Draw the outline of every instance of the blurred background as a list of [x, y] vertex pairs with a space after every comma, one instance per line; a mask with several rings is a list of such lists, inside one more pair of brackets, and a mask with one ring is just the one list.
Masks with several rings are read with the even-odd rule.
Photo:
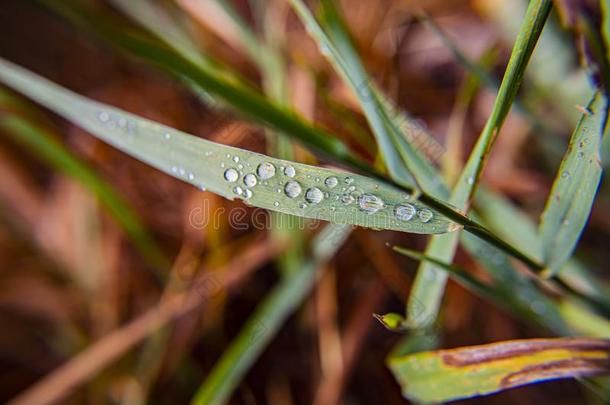
[[[52, 381], [49, 389], [66, 389], [60, 403], [187, 404], [259, 303], [281, 282], [287, 259], [273, 218], [263, 211], [196, 189], [131, 158], [41, 108], [31, 107], [30, 115], [130, 207], [155, 246], [155, 254], [139, 248], [82, 180], [39, 157], [37, 153], [0, 129], [0, 401], [5, 402], [71, 361], [74, 368]], [[373, 318], [373, 313], [402, 312], [418, 263], [393, 253], [388, 243], [424, 250], [427, 236], [354, 228], [332, 259], [321, 265], [319, 279], [275, 333], [263, 317], [250, 331], [251, 343], [265, 335], [270, 339], [229, 398], [230, 404], [407, 404], [384, 361], [402, 335], [388, 330]], [[519, 1], [343, 1], [339, 3], [368, 72], [393, 100], [437, 141], [425, 151], [453, 178], [489, 116], [496, 93], [487, 85], [473, 82], [472, 74], [447, 43], [455, 44], [468, 59], [487, 69], [492, 79], [501, 79], [526, 3]], [[273, 135], [231, 113], [206, 104], [184, 84], [146, 62], [124, 52], [36, 1], [3, 0], [0, 9], [0, 55], [80, 94], [213, 141], [265, 153], [276, 141]], [[561, 2], [551, 21], [556, 34], [549, 42], [547, 58], [534, 61], [520, 102], [542, 117], [545, 135], [538, 136], [539, 125], [524, 114], [511, 113], [484, 173], [483, 184], [509, 198], [535, 220], [539, 217], [566, 144], [587, 95], [587, 80], [577, 66], [583, 55], [569, 26], [569, 2]], [[284, 0], [268, 0], [262, 10], [243, 0], [230, 2], [252, 31], [275, 42], [285, 70], [288, 103], [305, 117], [336, 133], [360, 155], [373, 163], [378, 152], [353, 94], [338, 77]], [[546, 331], [521, 322], [450, 281], [439, 325], [440, 347], [446, 348], [512, 339], [550, 336]], [[175, 2], [186, 27], [201, 48], [263, 88], [270, 87], [231, 26], [209, 1], [180, 0]], [[586, 397], [583, 386], [568, 380], [526, 387], [457, 403], [484, 404], [582, 403]], [[608, 194], [600, 193], [577, 254], [593, 269], [602, 270], [607, 262], [610, 215]], [[136, 25], [111, 4], [101, 1], [85, 1], [94, 12], [123, 26]], [[305, 256], [309, 241], [324, 224], [310, 224], [296, 234]], [[294, 160], [329, 166], [299, 146], [293, 146]], [[197, 282], [200, 296], [173, 306], [177, 294]], [[481, 267], [460, 250], [455, 263], [481, 276]], [[102, 340], [104, 344], [83, 360], [76, 356]], [[594, 19], [600, 16], [595, 4], [583, 3]], [[76, 387], [61, 386], [76, 374], [81, 376]]]

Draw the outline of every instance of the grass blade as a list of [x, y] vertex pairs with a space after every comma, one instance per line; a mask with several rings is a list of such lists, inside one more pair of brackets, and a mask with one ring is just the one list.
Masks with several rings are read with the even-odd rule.
[[547, 267], [544, 276], [552, 277], [563, 267], [574, 250], [590, 214], [602, 173], [600, 154], [600, 146], [607, 118], [607, 101], [601, 93], [597, 93], [589, 105], [588, 110], [582, 117], [571, 138], [567, 152], [562, 161], [542, 215], [539, 232], [542, 243], [543, 260]]
[[312, 259], [305, 263], [304, 267], [299, 272], [285, 276], [278, 286], [271, 292], [257, 308], [217, 363], [191, 401], [192, 405], [217, 405], [226, 403], [231, 393], [260, 354], [277, 332], [286, 319], [297, 307], [312, 288], [317, 278], [317, 269], [331, 257], [341, 245], [350, 232], [349, 227], [331, 224], [322, 230], [316, 237], [312, 243], [313, 251]]
[[[452, 231], [460, 227], [417, 201], [409, 201], [408, 205], [421, 214], [412, 220], [397, 220], [394, 211], [400, 205], [406, 204], [404, 193], [363, 176], [286, 161], [207, 141], [164, 126], [112, 107], [86, 99], [10, 63], [0, 60], [0, 80], [20, 91], [59, 114], [77, 124], [108, 143], [172, 176], [230, 199], [239, 198], [254, 206], [298, 216], [368, 227], [399, 230], [418, 233], [435, 233]], [[286, 172], [280, 169], [292, 167]]]
[[[460, 209], [467, 210], [470, 204], [470, 200], [474, 194], [483, 168], [500, 129], [509, 111], [522, 79], [526, 67], [551, 8], [551, 2], [547, 0], [529, 2], [529, 6], [516, 41], [491, 114], [452, 192], [449, 202]], [[447, 275], [433, 264], [423, 263], [418, 271], [407, 306], [407, 314], [413, 313], [412, 308], [423, 306], [427, 313], [425, 317], [417, 317], [429, 322], [435, 319], [439, 309], [444, 291]], [[433, 237], [426, 249], [425, 255], [445, 262], [451, 262], [458, 244], [458, 234], [444, 236]], [[426, 323], [420, 327], [428, 327]]]
[[424, 352], [390, 360], [395, 377], [400, 381], [404, 395], [414, 401], [425, 403], [435, 403], [489, 394], [528, 384], [557, 379], [604, 375], [610, 373], [610, 341], [602, 339], [584, 338], [565, 338], [561, 339], [538, 339], [518, 340], [432, 352]]

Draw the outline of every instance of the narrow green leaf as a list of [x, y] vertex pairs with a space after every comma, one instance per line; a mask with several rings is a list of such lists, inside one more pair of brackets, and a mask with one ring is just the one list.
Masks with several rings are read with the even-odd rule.
[[257, 307], [240, 332], [225, 351], [191, 401], [192, 405], [219, 405], [227, 402], [231, 394], [245, 374], [273, 338], [286, 319], [297, 308], [313, 287], [318, 275], [317, 269], [334, 255], [350, 232], [350, 227], [330, 224], [317, 235], [312, 243], [312, 258], [305, 263], [304, 267], [294, 274], [287, 275], [266, 297]]
[[303, 217], [375, 228], [420, 233], [440, 233], [456, 230], [459, 226], [417, 201], [407, 199], [404, 193], [364, 176], [286, 161], [232, 147], [221, 145], [192, 136], [123, 111], [82, 97], [6, 61], [0, 60], [0, 80], [25, 94], [53, 111], [77, 124], [111, 145], [177, 178], [230, 199], [239, 198], [254, 206]]
[[[452, 205], [464, 210], [469, 208], [470, 200], [474, 194], [483, 168], [500, 129], [509, 111], [522, 79], [527, 64], [550, 11], [551, 5], [550, 0], [535, 0], [530, 3], [515, 44], [491, 114], [453, 190], [449, 201]], [[434, 319], [439, 310], [447, 277], [445, 273], [429, 263], [423, 263], [418, 271], [407, 305], [407, 314], [412, 313], [411, 307], [424, 305], [429, 316], [422, 318], [429, 321]], [[459, 233], [450, 235], [433, 237], [426, 248], [425, 255], [446, 262], [452, 261], [458, 242]], [[422, 323], [422, 327], [429, 326]]]
[[539, 231], [543, 246], [542, 247], [543, 260], [547, 268], [544, 275], [550, 277], [554, 276], [561, 269], [573, 252], [589, 217], [601, 177], [600, 147], [607, 116], [607, 101], [601, 93], [597, 94], [588, 106], [572, 136], [565, 156], [562, 161], [542, 215]]
[[562, 339], [533, 339], [508, 341], [484, 345], [420, 353], [390, 359], [390, 366], [395, 376], [401, 384], [404, 395], [414, 401], [424, 403], [436, 403], [490, 394], [520, 386], [549, 380], [610, 374], [610, 340], [586, 338], [564, 338]]

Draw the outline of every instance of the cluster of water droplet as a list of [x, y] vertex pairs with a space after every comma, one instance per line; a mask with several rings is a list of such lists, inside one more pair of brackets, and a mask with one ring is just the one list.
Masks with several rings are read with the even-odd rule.
[[[283, 181], [278, 182], [276, 191], [292, 200], [303, 198], [298, 207], [302, 209], [319, 204], [325, 199], [333, 198], [345, 207], [357, 202], [357, 208], [364, 213], [372, 215], [386, 208], [393, 209], [394, 218], [399, 221], [410, 221], [417, 217], [423, 224], [429, 222], [433, 217], [433, 212], [426, 208], [418, 210], [415, 205], [408, 203], [402, 203], [395, 205], [387, 205], [383, 199], [373, 193], [363, 193], [356, 187], [354, 178], [348, 176], [343, 179], [343, 185], [337, 176], [331, 175], [322, 181], [319, 177], [305, 176], [320, 185], [306, 188], [295, 178], [297, 171], [293, 166], [279, 166], [279, 170], [272, 162], [262, 162], [250, 172], [244, 174], [243, 165], [227, 167], [223, 162], [221, 166], [224, 170], [224, 180], [229, 183], [234, 183], [233, 192], [247, 200], [253, 196], [253, 190], [257, 185], [262, 184], [266, 186], [270, 186], [270, 181], [280, 173], [287, 178], [285, 182]], [[226, 155], [234, 163], [239, 163], [239, 157]], [[278, 208], [281, 202], [275, 201], [273, 205]], [[329, 209], [333, 212], [336, 208], [332, 204]]]
[[107, 129], [112, 131], [114, 130], [118, 130], [125, 133], [129, 135], [133, 135], [137, 133], [137, 123], [133, 121], [123, 117], [119, 116], [118, 117], [106, 111], [99, 111], [96, 115], [98, 121]]

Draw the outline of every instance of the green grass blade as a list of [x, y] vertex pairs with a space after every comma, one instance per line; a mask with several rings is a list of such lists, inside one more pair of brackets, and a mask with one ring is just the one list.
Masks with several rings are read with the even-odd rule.
[[542, 215], [539, 231], [542, 242], [543, 259], [547, 269], [544, 274], [549, 277], [555, 276], [564, 265], [574, 250], [590, 214], [602, 173], [600, 155], [600, 146], [607, 118], [607, 100], [601, 93], [597, 93], [589, 105], [588, 110], [581, 119], [571, 138], [567, 152], [562, 161]]
[[389, 360], [395, 376], [400, 382], [405, 396], [416, 402], [425, 403], [436, 403], [489, 394], [524, 385], [556, 379], [606, 375], [610, 372], [610, 341], [602, 339], [584, 338], [565, 338], [561, 339], [535, 339], [508, 341], [485, 345], [419, 353]]
[[[514, 100], [526, 67], [551, 8], [551, 2], [547, 0], [535, 0], [530, 3], [519, 34], [515, 42], [512, 53], [491, 114], [452, 192], [449, 202], [460, 209], [467, 210], [489, 153]], [[447, 275], [433, 264], [423, 263], [418, 271], [407, 306], [407, 314], [413, 313], [412, 308], [423, 305], [427, 313], [426, 317], [417, 317], [427, 321], [421, 327], [427, 327], [429, 322], [435, 319], [439, 309], [444, 292]], [[425, 251], [426, 256], [451, 263], [457, 247], [459, 234], [433, 237]], [[415, 324], [418, 320], [412, 320]]]
[[[195, 137], [103, 104], [86, 99], [8, 62], [0, 60], [0, 80], [25, 94], [60, 115], [82, 127], [106, 142], [172, 176], [230, 199], [239, 198], [254, 206], [298, 216], [354, 225], [419, 233], [438, 233], [456, 230], [459, 226], [417, 201], [406, 201], [404, 193], [368, 177], [286, 161], [232, 147], [221, 145]], [[398, 219], [394, 211], [401, 206], [407, 206], [406, 210], [415, 209], [418, 214]], [[281, 169], [292, 167], [287, 171]]]
[[[8, 111], [0, 112], [0, 127], [16, 141], [38, 156], [50, 165], [69, 176], [81, 184], [97, 198], [124, 231], [135, 246], [150, 265], [157, 269], [156, 275], [162, 280], [162, 273], [169, 268], [169, 260], [156, 244], [138, 218], [136, 213], [117, 193], [111, 186], [103, 180], [90, 168], [86, 164], [75, 157], [62, 145], [48, 131], [16, 113], [12, 113]], [[9, 96], [0, 89], [0, 105], [6, 108], [6, 101], [10, 101]]]
[[210, 374], [196, 393], [192, 400], [192, 405], [219, 405], [227, 402], [230, 395], [290, 314], [298, 307], [315, 283], [317, 274], [317, 269], [330, 258], [342, 244], [343, 240], [348, 236], [350, 231], [349, 227], [336, 225], [329, 225], [318, 234], [312, 243], [313, 252], [311, 260], [305, 263], [304, 267], [296, 273], [287, 275], [261, 303], [216, 364]]

